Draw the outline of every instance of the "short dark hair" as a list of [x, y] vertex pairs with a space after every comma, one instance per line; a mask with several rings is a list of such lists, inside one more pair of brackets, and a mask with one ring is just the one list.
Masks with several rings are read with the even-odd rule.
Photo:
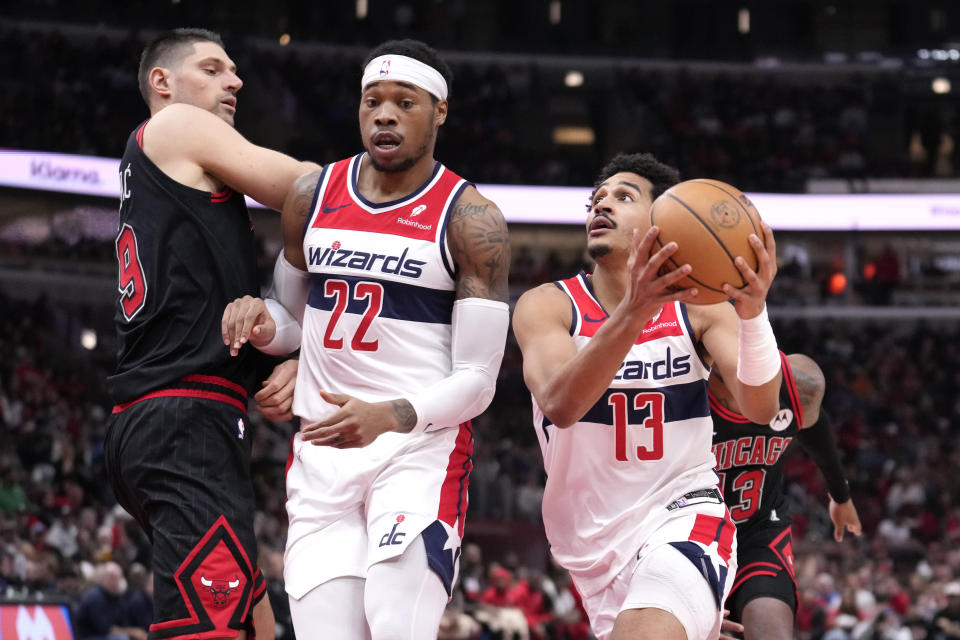
[[652, 185], [651, 197], [655, 199], [669, 188], [680, 182], [680, 175], [678, 170], [659, 161], [651, 153], [619, 153], [610, 160], [601, 170], [594, 183], [591, 198], [601, 184], [617, 173], [628, 172], [636, 174], [650, 181]]
[[149, 107], [151, 92], [149, 82], [150, 71], [157, 66], [169, 66], [183, 57], [185, 46], [192, 45], [197, 42], [211, 42], [223, 48], [223, 42], [219, 34], [209, 30], [200, 28], [178, 28], [162, 33], [148, 43], [141, 54], [138, 73], [138, 83], [141, 94]]
[[[452, 93], [453, 79], [453, 72], [449, 66], [432, 47], [421, 41], [412, 39], [402, 39], [400, 40], [392, 40], [382, 43], [369, 52], [362, 64], [362, 69], [365, 69], [369, 62], [378, 57], [384, 55], [393, 54], [406, 56], [424, 63], [438, 71], [447, 83], [448, 96]], [[438, 100], [434, 97], [434, 103]]]

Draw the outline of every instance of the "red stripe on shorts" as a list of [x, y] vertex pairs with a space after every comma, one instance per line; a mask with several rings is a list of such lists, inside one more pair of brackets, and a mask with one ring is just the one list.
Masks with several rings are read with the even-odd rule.
[[469, 474], [473, 467], [472, 461], [473, 447], [472, 424], [468, 421], [458, 426], [459, 430], [454, 448], [449, 457], [446, 472], [446, 476], [441, 487], [438, 519], [451, 526], [458, 525], [458, 533], [462, 538], [467, 504], [467, 493], [469, 482]]
[[112, 412], [114, 414], [122, 412], [131, 406], [145, 400], [164, 397], [183, 397], [207, 399], [225, 403], [233, 406], [245, 412], [247, 407], [235, 398], [228, 395], [214, 392], [195, 389], [162, 389], [144, 395], [132, 401], [114, 406]]

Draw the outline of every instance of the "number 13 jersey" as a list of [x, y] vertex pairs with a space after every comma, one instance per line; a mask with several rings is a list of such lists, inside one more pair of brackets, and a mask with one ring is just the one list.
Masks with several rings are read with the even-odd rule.
[[[578, 422], [564, 430], [551, 423], [533, 399], [534, 424], [542, 451], [547, 479], [542, 509], [545, 528], [555, 559], [572, 573], [585, 598], [605, 587], [636, 555], [650, 534], [676, 511], [666, 509], [688, 492], [714, 487], [717, 482], [711, 448], [712, 429], [707, 390], [709, 368], [699, 356], [684, 304], [671, 302], [647, 323], [606, 391]], [[574, 319], [570, 330], [578, 349], [583, 349], [608, 317], [596, 298], [586, 274], [582, 272], [575, 277], [554, 283], [571, 298]]]
[[451, 374], [451, 318], [455, 294], [454, 265], [445, 238], [451, 208], [468, 183], [438, 162], [426, 183], [404, 199], [376, 204], [365, 199], [356, 187], [362, 154], [327, 165], [321, 173], [302, 243], [312, 283], [305, 312], [299, 371], [293, 409], [295, 414], [311, 421], [321, 420], [336, 409], [319, 398], [318, 390], [349, 394], [371, 403], [419, 391]]

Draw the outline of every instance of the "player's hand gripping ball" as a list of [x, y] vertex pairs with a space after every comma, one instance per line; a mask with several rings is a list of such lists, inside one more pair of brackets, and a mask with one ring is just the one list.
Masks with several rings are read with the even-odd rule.
[[663, 266], [662, 272], [672, 270], [684, 264], [691, 264], [692, 271], [674, 286], [678, 289], [696, 287], [699, 293], [691, 303], [710, 304], [726, 301], [727, 297], [721, 288], [725, 282], [742, 289], [746, 284], [734, 261], [737, 256], [742, 256], [750, 268], [757, 271], [758, 259], [747, 238], [754, 233], [763, 241], [764, 237], [759, 213], [750, 200], [736, 188], [718, 180], [694, 179], [674, 185], [655, 200], [650, 208], [650, 223], [659, 227], [660, 231], [651, 253], [655, 252], [671, 241], [677, 242], [678, 249]]

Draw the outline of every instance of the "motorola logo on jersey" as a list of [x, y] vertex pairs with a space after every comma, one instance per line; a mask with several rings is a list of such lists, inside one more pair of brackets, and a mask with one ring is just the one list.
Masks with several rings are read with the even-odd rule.
[[309, 247], [308, 264], [312, 266], [318, 266], [339, 267], [365, 271], [396, 275], [412, 278], [419, 278], [422, 274], [422, 268], [427, 262], [406, 257], [409, 249], [405, 248], [399, 256], [393, 255], [350, 250], [342, 248], [340, 242], [336, 240], [331, 247]]
[[690, 353], [674, 357], [669, 346], [667, 346], [665, 358], [654, 361], [644, 361], [638, 360], [624, 361], [614, 379], [619, 380], [662, 380], [687, 374], [691, 372]]
[[788, 428], [792, 423], [794, 419], [794, 413], [789, 409], [781, 409], [771, 422], [768, 425], [775, 431], [782, 431]]

